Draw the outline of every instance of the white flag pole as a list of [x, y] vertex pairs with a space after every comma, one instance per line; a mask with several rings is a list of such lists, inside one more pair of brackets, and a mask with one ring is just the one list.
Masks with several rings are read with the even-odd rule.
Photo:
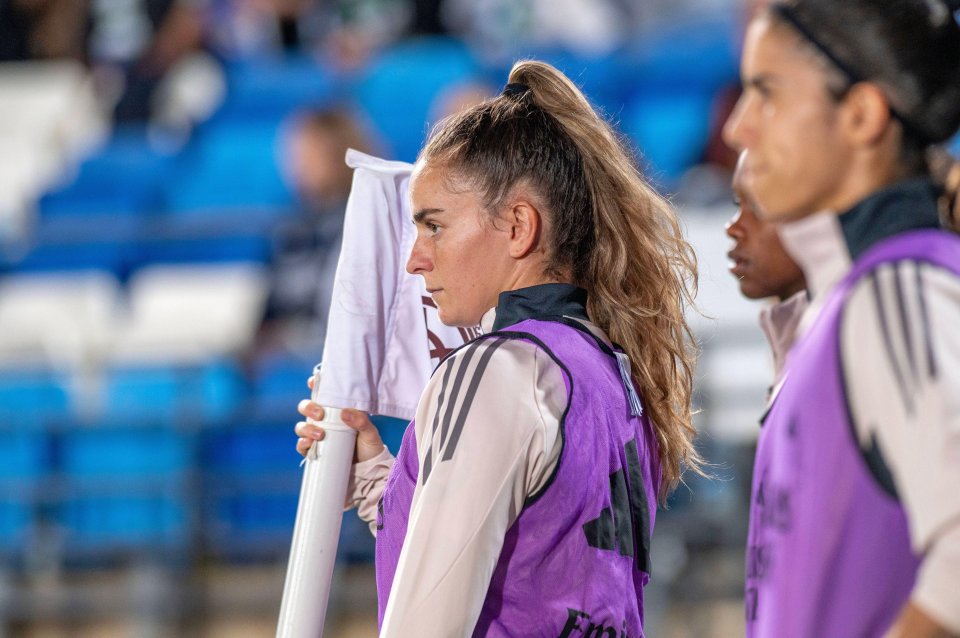
[[354, 180], [346, 209], [341, 250], [331, 304], [323, 355], [328, 375], [314, 377], [313, 400], [325, 407], [325, 440], [314, 443], [306, 461], [277, 634], [281, 638], [319, 638], [322, 634], [356, 433], [342, 424], [337, 408], [347, 408], [408, 419], [412, 418], [421, 392], [440, 357], [474, 335], [441, 324], [420, 277], [406, 273], [404, 267], [416, 235], [410, 214], [406, 191], [413, 166], [404, 162], [386, 161], [350, 149], [345, 162], [354, 169]]
[[[326, 432], [324, 439], [314, 442], [304, 461], [305, 466], [277, 630], [277, 638], [322, 638], [346, 495], [356, 439], [356, 431], [344, 424], [340, 416], [340, 409], [325, 407], [325, 418], [319, 423]], [[313, 396], [315, 400], [320, 381], [319, 364], [314, 375]]]

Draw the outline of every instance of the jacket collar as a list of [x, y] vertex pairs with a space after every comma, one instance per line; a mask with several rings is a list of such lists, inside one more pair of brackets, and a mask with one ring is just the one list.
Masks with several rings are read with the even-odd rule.
[[786, 250], [802, 269], [813, 297], [817, 298], [828, 292], [849, 271], [853, 262], [872, 246], [895, 235], [914, 230], [939, 227], [939, 217], [937, 205], [938, 189], [928, 177], [905, 180], [875, 192], [845, 212], [838, 214], [832, 211], [820, 212], [795, 221], [782, 224], [778, 230]]
[[902, 181], [875, 192], [845, 212], [824, 211], [778, 226], [778, 233], [786, 250], [804, 272], [811, 300], [798, 332], [804, 332], [819, 311], [826, 296], [850, 270], [854, 261], [870, 248], [883, 240], [908, 231], [940, 227], [937, 203], [938, 189], [929, 178], [921, 177]]
[[516, 324], [528, 319], [543, 319], [565, 317], [587, 321], [588, 317], [586, 311], [587, 291], [571, 284], [551, 283], [528, 287], [501, 293], [496, 307], [484, 314], [480, 324], [485, 332], [496, 331]]

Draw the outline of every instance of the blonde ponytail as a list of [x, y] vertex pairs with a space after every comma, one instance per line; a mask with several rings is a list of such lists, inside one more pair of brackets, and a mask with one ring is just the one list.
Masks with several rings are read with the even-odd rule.
[[697, 276], [696, 255], [683, 237], [674, 209], [644, 181], [625, 146], [606, 122], [598, 116], [580, 90], [558, 70], [543, 62], [523, 61], [514, 65], [504, 94], [441, 123], [421, 153], [421, 160], [443, 162], [483, 193], [488, 207], [492, 211], [521, 179], [527, 182], [547, 201], [549, 258], [546, 274], [570, 272], [575, 283], [588, 290], [588, 315], [631, 358], [633, 379], [640, 392], [656, 434], [662, 477], [659, 496], [662, 503], [680, 481], [684, 466], [700, 472], [702, 461], [694, 446], [691, 406], [695, 346], [683, 311], [694, 302]]
[[661, 499], [680, 482], [683, 465], [699, 469], [701, 460], [692, 444], [696, 433], [690, 418], [695, 351], [692, 334], [684, 316], [684, 308], [693, 304], [697, 279], [697, 258], [691, 246], [684, 239], [673, 207], [646, 182], [613, 130], [596, 114], [577, 87], [560, 72], [541, 62], [525, 61], [514, 65], [508, 81], [530, 86], [537, 105], [555, 117], [579, 149], [590, 193], [595, 239], [584, 286], [589, 290], [588, 315], [631, 357], [633, 378], [644, 398], [656, 432], [663, 475]]

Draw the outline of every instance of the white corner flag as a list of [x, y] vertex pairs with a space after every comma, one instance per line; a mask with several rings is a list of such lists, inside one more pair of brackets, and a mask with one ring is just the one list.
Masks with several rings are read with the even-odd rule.
[[307, 456], [277, 632], [278, 638], [318, 638], [322, 635], [353, 450], [353, 431], [338, 421], [340, 408], [350, 408], [406, 419], [414, 418], [419, 397], [437, 363], [450, 351], [481, 334], [479, 328], [456, 328], [443, 325], [421, 277], [408, 274], [404, 268], [416, 236], [408, 196], [412, 164], [379, 159], [350, 149], [345, 161], [355, 171], [345, 216], [342, 244], [334, 283], [323, 356], [322, 373], [315, 378], [313, 400], [328, 408], [323, 424], [329, 435], [313, 445]]

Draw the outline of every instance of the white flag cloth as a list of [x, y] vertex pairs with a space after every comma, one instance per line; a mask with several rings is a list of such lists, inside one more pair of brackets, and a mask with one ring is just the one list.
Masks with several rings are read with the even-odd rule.
[[322, 372], [315, 381], [312, 399], [327, 408], [323, 424], [329, 436], [314, 443], [307, 456], [277, 631], [277, 638], [318, 638], [322, 637], [356, 433], [339, 423], [339, 408], [350, 408], [412, 420], [420, 395], [440, 357], [478, 335], [480, 328], [460, 329], [442, 325], [421, 277], [407, 274], [404, 268], [416, 236], [408, 201], [408, 187], [413, 166], [403, 162], [385, 161], [350, 149], [345, 162], [355, 170], [347, 207], [340, 255], [334, 283], [323, 356]]
[[379, 159], [351, 149], [346, 153], [346, 163], [354, 169], [353, 183], [346, 210], [341, 250], [332, 295], [323, 355], [323, 368], [316, 402], [326, 406], [349, 408], [412, 420], [421, 393], [435, 367], [443, 355], [479, 334], [479, 328], [454, 328], [442, 325], [421, 276], [407, 274], [405, 266], [416, 236], [409, 203], [409, 183], [413, 164]]

